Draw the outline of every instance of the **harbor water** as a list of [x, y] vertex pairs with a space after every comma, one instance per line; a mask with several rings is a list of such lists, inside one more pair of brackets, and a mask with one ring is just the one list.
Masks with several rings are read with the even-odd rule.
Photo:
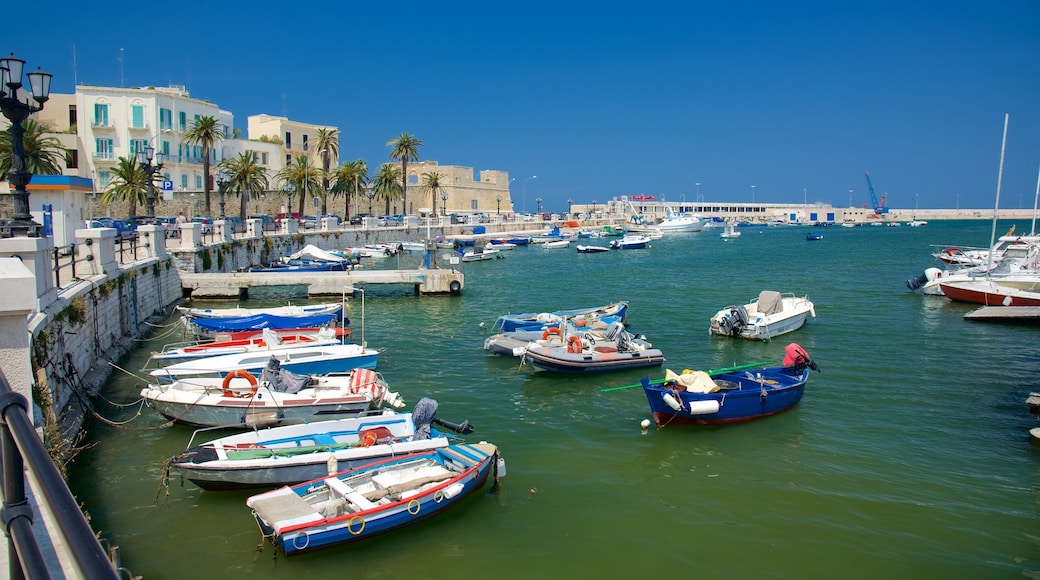
[[[666, 574], [706, 577], [820, 578], [1040, 578], [1040, 446], [1031, 445], [1028, 430], [1038, 424], [1023, 401], [1040, 387], [1037, 327], [965, 321], [971, 306], [911, 293], [904, 281], [935, 264], [932, 246], [989, 245], [991, 222], [933, 222], [924, 227], [825, 227], [820, 241], [806, 241], [806, 227], [741, 228], [742, 237], [724, 242], [716, 229], [656, 239], [651, 249], [581, 255], [570, 249], [519, 248], [491, 261], [462, 264], [466, 288], [461, 296], [415, 296], [411, 288], [369, 287], [364, 296], [364, 335], [370, 345], [384, 350], [377, 368], [410, 405], [423, 396], [439, 401], [439, 418], [475, 424], [470, 440], [497, 443], [509, 469], [497, 490], [490, 485], [439, 517], [381, 537], [288, 559], [266, 546], [245, 502], [251, 492], [205, 492], [173, 475], [163, 486], [164, 463], [187, 445], [193, 429], [172, 425], [137, 400], [142, 379], [117, 371], [105, 389], [82, 450], [71, 466], [70, 486], [104, 539], [120, 547], [124, 567], [143, 578], [565, 578], [569, 577], [636, 578]], [[819, 364], [798, 407], [774, 417], [735, 426], [639, 428], [650, 412], [642, 389], [600, 390], [639, 382], [645, 369], [576, 377], [533, 372], [516, 359], [490, 356], [481, 347], [500, 314], [576, 308], [629, 300], [629, 329], [644, 335], [666, 355], [665, 366], [649, 374], [781, 360], [786, 344], [797, 341]], [[810, 296], [817, 314], [801, 329], [768, 343], [708, 336], [708, 318], [722, 307], [754, 299], [762, 289]], [[183, 336], [173, 329], [157, 328], [153, 339], [116, 364], [130, 371], [141, 368], [149, 352]], [[361, 295], [351, 301], [354, 339], [361, 338]], [[383, 267], [416, 267], [419, 257], [387, 258]], [[248, 306], [284, 304], [287, 298], [272, 292]]]

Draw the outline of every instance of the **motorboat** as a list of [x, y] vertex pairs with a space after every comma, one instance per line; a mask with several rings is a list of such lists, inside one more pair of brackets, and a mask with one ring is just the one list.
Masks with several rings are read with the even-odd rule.
[[720, 238], [725, 239], [723, 240], [735, 239], [741, 236], [741, 232], [737, 230], [736, 225], [730, 222], [727, 222], [724, 228], [723, 232], [720, 233]]
[[625, 223], [628, 232], [645, 232], [656, 230], [666, 233], [689, 232], [699, 232], [705, 227], [705, 221], [698, 217], [674, 212], [670, 207], [665, 206], [666, 216], [655, 223], [654, 221], [646, 218], [638, 212], [632, 204], [628, 201], [632, 216]]
[[214, 340], [166, 344], [160, 352], [153, 352], [144, 368], [149, 369], [169, 362], [203, 358], [228, 354], [251, 353], [297, 347], [339, 344], [345, 335], [336, 328], [323, 327], [314, 329], [276, 330], [267, 328], [247, 338], [233, 339], [229, 333], [218, 334]]
[[[979, 304], [986, 306], [1040, 306], [1040, 292], [1023, 290], [1018, 288], [1002, 285], [1000, 278], [987, 278], [971, 280], [953, 280], [946, 278], [938, 282], [944, 296], [954, 301]], [[1040, 287], [1040, 275], [1036, 279], [1036, 284]]]
[[663, 365], [664, 357], [661, 350], [631, 341], [626, 333], [616, 331], [614, 326], [615, 332], [607, 334], [608, 342], [600, 342], [590, 333], [561, 334], [562, 341], [560, 345], [531, 343], [526, 347], [521, 357], [521, 365], [529, 364], [537, 371], [565, 373], [589, 373], [622, 370]]
[[356, 344], [350, 343], [274, 349], [255, 352], [234, 353], [183, 361], [153, 370], [149, 374], [158, 379], [173, 380], [185, 377], [194, 377], [212, 375], [222, 377], [235, 370], [241, 370], [256, 374], [261, 372], [272, 358], [276, 359], [284, 369], [300, 374], [324, 374], [342, 372], [355, 368], [376, 368], [379, 351]]
[[818, 241], [824, 238], [823, 234], [819, 232], [809, 232], [806, 236], [806, 241]]
[[623, 332], [626, 336], [622, 339], [643, 349], [652, 348], [652, 344], [647, 341], [645, 336], [628, 333], [621, 322], [614, 320], [608, 323], [603, 319], [579, 326], [574, 323], [587, 322], [582, 319], [570, 320], [563, 324], [566, 333], [558, 326], [550, 327], [545, 330], [521, 330], [497, 333], [484, 340], [484, 349], [496, 355], [520, 357], [524, 355], [526, 348], [531, 345], [544, 346], [566, 346], [564, 335], [577, 334], [584, 337], [583, 341], [600, 345], [611, 345], [617, 348], [618, 332]]
[[540, 333], [552, 326], [557, 326], [566, 319], [573, 324], [584, 326], [591, 325], [606, 318], [610, 318], [610, 322], [617, 320], [623, 323], [627, 320], [628, 301], [620, 301], [602, 306], [544, 312], [532, 312], [517, 314], [506, 314], [499, 316], [494, 326], [498, 331], [505, 332], [521, 330], [536, 330]]
[[814, 304], [805, 296], [798, 297], [791, 293], [785, 294], [774, 291], [762, 291], [757, 298], [745, 304], [726, 307], [717, 312], [711, 319], [708, 333], [756, 340], [768, 340], [801, 328], [809, 315], [815, 316]]
[[462, 262], [472, 262], [496, 259], [497, 258], [501, 258], [497, 249], [484, 247], [480, 247], [465, 251], [459, 250], [458, 253], [460, 254]]
[[618, 239], [612, 240], [609, 245], [614, 249], [641, 249], [650, 248], [651, 237], [639, 234], [628, 234]]
[[608, 247], [592, 245], [585, 245], [579, 244], [575, 246], [578, 253], [598, 253], [609, 252], [610, 248]]

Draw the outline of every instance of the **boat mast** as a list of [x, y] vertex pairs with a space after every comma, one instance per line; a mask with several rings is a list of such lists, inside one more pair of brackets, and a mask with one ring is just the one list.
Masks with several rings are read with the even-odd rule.
[[996, 197], [991, 236], [990, 250], [987, 255], [987, 279], [992, 268], [993, 248], [995, 244], [998, 211], [1002, 180], [1002, 175], [1004, 163], [1007, 133], [1009, 118], [1009, 113], [1006, 112], [1003, 132], [1001, 152], [998, 173], [998, 180], [996, 192]]
[[1034, 200], [1034, 205], [1032, 223], [1030, 236], [1036, 236], [1036, 221], [1038, 205], [1038, 201], [1040, 201], [1040, 170], [1038, 170], [1038, 176], [1036, 192]]

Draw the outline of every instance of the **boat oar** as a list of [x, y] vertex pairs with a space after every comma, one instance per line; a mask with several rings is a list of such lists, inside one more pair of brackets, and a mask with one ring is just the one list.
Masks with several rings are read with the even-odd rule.
[[[751, 363], [724, 368], [706, 371], [709, 376], [713, 376], [725, 373], [754, 368], [767, 367], [776, 363], [770, 361]], [[601, 389], [601, 392], [605, 392], [642, 387], [642, 383]]]

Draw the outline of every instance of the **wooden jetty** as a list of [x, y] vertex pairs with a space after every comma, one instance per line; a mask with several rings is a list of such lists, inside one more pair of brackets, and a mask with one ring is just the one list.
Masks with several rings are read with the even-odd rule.
[[965, 319], [974, 320], [1023, 323], [1032, 324], [1040, 324], [1040, 307], [1034, 306], [984, 306], [963, 315]]
[[267, 272], [193, 273], [180, 272], [181, 283], [185, 294], [194, 297], [206, 297], [247, 299], [250, 287], [297, 286], [307, 286], [308, 296], [340, 296], [348, 287], [388, 284], [413, 285], [417, 294], [460, 294], [464, 286], [463, 272], [452, 269], [417, 269], [413, 270], [362, 270], [338, 272], [297, 272], [289, 273]]

